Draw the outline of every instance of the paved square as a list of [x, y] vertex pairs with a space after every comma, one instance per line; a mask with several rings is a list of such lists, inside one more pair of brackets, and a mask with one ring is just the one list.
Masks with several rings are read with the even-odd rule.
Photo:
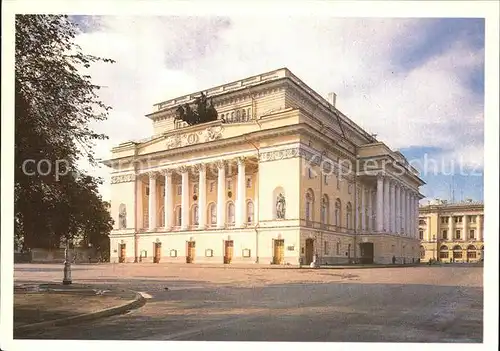
[[[200, 340], [223, 341], [324, 341], [349, 342], [483, 342], [483, 267], [458, 265], [357, 269], [263, 269], [240, 266], [225, 267], [221, 266], [148, 264], [132, 264], [74, 265], [72, 274], [74, 282], [127, 288], [148, 293], [151, 297], [145, 306], [128, 314], [76, 325], [56, 327], [25, 335], [15, 335], [16, 338], [130, 340]], [[15, 281], [60, 281], [62, 277], [62, 265], [15, 265]]]

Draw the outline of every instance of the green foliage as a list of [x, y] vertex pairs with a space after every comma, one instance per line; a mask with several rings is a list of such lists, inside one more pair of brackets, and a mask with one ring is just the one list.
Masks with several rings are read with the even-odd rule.
[[[96, 164], [92, 150], [95, 140], [107, 139], [106, 135], [96, 133], [89, 128], [89, 122], [106, 120], [110, 108], [100, 101], [97, 92], [101, 88], [91, 82], [91, 77], [82, 73], [93, 64], [112, 63], [111, 60], [84, 54], [73, 41], [79, 30], [66, 16], [54, 15], [17, 15], [15, 22], [16, 31], [15, 48], [15, 234], [18, 241], [22, 241], [24, 248], [58, 248], [62, 238], [72, 238], [80, 234], [96, 245], [106, 239], [112, 225], [111, 217], [97, 190], [100, 180], [79, 172], [76, 162], [84, 155], [92, 165]], [[35, 167], [44, 159], [41, 169], [43, 174]], [[46, 170], [49, 164], [52, 170]]]

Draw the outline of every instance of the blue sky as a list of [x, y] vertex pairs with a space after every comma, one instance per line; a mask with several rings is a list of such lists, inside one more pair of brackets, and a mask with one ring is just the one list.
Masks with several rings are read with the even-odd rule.
[[[429, 198], [451, 199], [450, 185], [453, 179], [456, 200], [471, 198], [478, 200], [483, 199], [484, 106], [484, 19], [436, 19], [392, 18], [388, 19], [307, 17], [256, 18], [252, 17], [84, 17], [74, 18], [86, 32], [78, 37], [79, 44], [88, 52], [114, 59], [118, 62], [112, 67], [97, 67], [91, 73], [97, 83], [108, 87], [101, 97], [114, 108], [109, 120], [95, 127], [111, 136], [110, 140], [97, 145], [97, 156], [108, 157], [111, 147], [122, 141], [147, 137], [152, 133], [150, 121], [143, 116], [152, 111], [152, 105], [157, 102], [285, 66], [321, 95], [336, 91], [338, 108], [370, 133], [374, 133], [391, 148], [401, 151], [421, 172], [426, 183], [421, 192]], [[95, 171], [107, 181], [109, 177], [107, 168]], [[422, 167], [426, 160], [435, 164], [429, 168]], [[108, 190], [105, 183], [103, 198]]]

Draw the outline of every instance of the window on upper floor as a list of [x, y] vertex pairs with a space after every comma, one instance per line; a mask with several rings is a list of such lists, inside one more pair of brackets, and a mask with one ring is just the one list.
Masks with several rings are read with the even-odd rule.
[[199, 190], [199, 188], [198, 184], [194, 184], [193, 187], [193, 192], [194, 194], [198, 194]]
[[469, 223], [476, 223], [476, 216], [467, 216], [469, 217], [468, 219]]
[[232, 190], [232, 181], [233, 180], [229, 179], [227, 181], [227, 190]]
[[447, 224], [448, 222], [448, 217], [441, 217], [441, 224]]
[[463, 217], [461, 216], [455, 216], [454, 218], [454, 222], [457, 223], [462, 223], [463, 219]]
[[177, 195], [182, 195], [182, 187], [183, 186], [179, 185], [177, 187]]
[[471, 239], [475, 239], [475, 230], [473, 229], [472, 228], [469, 232], [469, 238]]
[[210, 182], [209, 190], [210, 192], [214, 192], [215, 188], [215, 182]]
[[251, 177], [247, 177], [246, 182], [246, 188], [251, 188], [252, 186], [252, 179]]
[[419, 236], [420, 240], [423, 240], [424, 235], [424, 231], [423, 230], [419, 230]]
[[419, 219], [419, 225], [425, 225], [426, 223], [425, 219]]
[[447, 230], [443, 230], [442, 233], [442, 238], [446, 240], [448, 239], [447, 234]]
[[324, 185], [328, 185], [328, 175], [325, 174], [323, 177], [324, 181]]
[[460, 238], [461, 240], [461, 232], [460, 230], [456, 230], [455, 233], [455, 239], [459, 240]]

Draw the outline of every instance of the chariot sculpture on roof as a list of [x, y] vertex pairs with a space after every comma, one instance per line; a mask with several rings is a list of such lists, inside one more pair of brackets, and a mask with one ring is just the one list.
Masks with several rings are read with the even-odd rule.
[[185, 104], [178, 107], [176, 111], [175, 121], [180, 120], [186, 122], [189, 126], [197, 124], [205, 123], [217, 120], [218, 114], [213, 104], [212, 99], [208, 100], [205, 94], [202, 92], [200, 96], [196, 98], [195, 103], [195, 110], [189, 104]]

